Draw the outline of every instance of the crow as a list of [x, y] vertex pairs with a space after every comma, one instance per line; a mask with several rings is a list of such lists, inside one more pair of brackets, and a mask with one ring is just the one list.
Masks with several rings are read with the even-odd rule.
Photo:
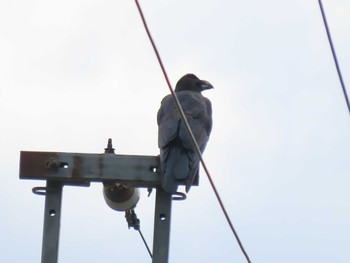
[[[158, 131], [158, 145], [160, 149], [161, 177], [161, 184], [164, 191], [172, 194], [176, 193], [179, 184], [186, 184], [186, 192], [188, 192], [195, 178], [198, 179], [199, 159], [175, 104], [174, 99], [170, 93], [161, 101], [161, 105], [157, 115]], [[202, 154], [206, 146], [212, 127], [212, 113], [211, 102], [200, 93], [204, 90], [212, 89], [214, 87], [207, 81], [201, 80], [193, 74], [186, 74], [176, 83], [175, 91], [196, 141]]]

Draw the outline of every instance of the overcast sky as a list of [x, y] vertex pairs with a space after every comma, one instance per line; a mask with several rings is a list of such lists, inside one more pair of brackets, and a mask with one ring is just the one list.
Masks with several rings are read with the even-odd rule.
[[[234, 225], [252, 261], [265, 263], [328, 262], [350, 263], [350, 153], [350, 119], [332, 57], [317, 0], [252, 0], [248, 1], [198, 0], [150, 0], [140, 2], [173, 86], [182, 75], [190, 72], [212, 83], [215, 89], [203, 93], [212, 101], [214, 126], [204, 157]], [[112, 138], [118, 154], [158, 155], [156, 114], [162, 98], [169, 92], [142, 24], [134, 1], [68, 0], [57, 1], [37, 0], [18, 0], [0, 2], [0, 107], [1, 129], [0, 174], [2, 179], [0, 189], [0, 262], [40, 262], [44, 204], [44, 197], [31, 194], [32, 186], [43, 186], [46, 182], [18, 180], [20, 150], [94, 153], [103, 153], [108, 138]], [[88, 188], [65, 186], [63, 196], [59, 262], [65, 263], [82, 262], [152, 262], [137, 232], [128, 229], [123, 214], [110, 210], [103, 200], [101, 184], [95, 183]], [[173, 203], [170, 263], [204, 262], [213, 263], [246, 262], [223, 216], [206, 176], [202, 173], [199, 187], [193, 187], [186, 201]], [[345, 82], [350, 86], [350, 2], [346, 0], [323, 0]], [[142, 197], [136, 209], [144, 236], [151, 246], [153, 236], [154, 194], [148, 199], [146, 190], [142, 188]]]

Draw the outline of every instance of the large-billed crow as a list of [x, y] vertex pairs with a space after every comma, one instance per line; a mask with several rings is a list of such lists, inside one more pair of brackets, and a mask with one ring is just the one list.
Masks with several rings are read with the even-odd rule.
[[[169, 193], [175, 193], [180, 183], [186, 182], [186, 192], [188, 192], [195, 177], [198, 177], [199, 159], [195, 151], [190, 138], [185, 128], [175, 104], [173, 97], [170, 93], [162, 100], [160, 108], [157, 115], [158, 131], [158, 145], [160, 149], [161, 175], [162, 174], [161, 181], [163, 189]], [[212, 113], [211, 102], [201, 94], [202, 91], [213, 88], [211, 84], [205, 80], [201, 80], [193, 74], [187, 74], [178, 81], [175, 88], [175, 92], [181, 105], [190, 127], [200, 149], [202, 153], [206, 146], [212, 127]]]

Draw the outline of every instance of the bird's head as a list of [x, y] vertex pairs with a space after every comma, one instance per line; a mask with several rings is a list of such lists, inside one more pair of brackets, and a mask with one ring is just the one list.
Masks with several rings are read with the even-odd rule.
[[175, 89], [175, 91], [182, 91], [187, 90], [192, 91], [201, 92], [204, 90], [212, 89], [214, 88], [210, 82], [204, 80], [200, 80], [198, 77], [193, 74], [185, 74], [177, 83]]

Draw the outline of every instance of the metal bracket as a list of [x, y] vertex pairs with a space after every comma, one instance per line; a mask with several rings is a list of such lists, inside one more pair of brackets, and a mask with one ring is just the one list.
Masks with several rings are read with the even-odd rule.
[[71, 153], [49, 152], [32, 152], [22, 151], [20, 155], [20, 179], [37, 179], [46, 180], [46, 187], [34, 187], [32, 191], [36, 194], [45, 195], [44, 227], [43, 232], [42, 257], [41, 263], [58, 263], [58, 257], [59, 239], [62, 193], [64, 185], [85, 186], [89, 186], [91, 182], [100, 182], [107, 184], [110, 182], [116, 182], [129, 185], [135, 187], [144, 187], [149, 189], [156, 188], [156, 195], [154, 229], [153, 256], [152, 263], [167, 263], [169, 254], [170, 229], [171, 213], [172, 195], [162, 190], [160, 185], [159, 162], [159, 156], [115, 155], [112, 146], [111, 141], [109, 141], [105, 154], [91, 154]]
[[171, 211], [172, 199], [172, 195], [159, 188], [158, 187], [156, 195], [156, 205], [155, 209], [154, 230], [153, 253], [153, 258], [152, 263], [164, 263], [168, 262], [169, 253], [170, 233]]
[[47, 181], [46, 191], [45, 196], [44, 225], [43, 230], [42, 253], [41, 263], [57, 263], [58, 257], [59, 238], [60, 226], [61, 208], [62, 192], [63, 186], [62, 182], [52, 181]]

